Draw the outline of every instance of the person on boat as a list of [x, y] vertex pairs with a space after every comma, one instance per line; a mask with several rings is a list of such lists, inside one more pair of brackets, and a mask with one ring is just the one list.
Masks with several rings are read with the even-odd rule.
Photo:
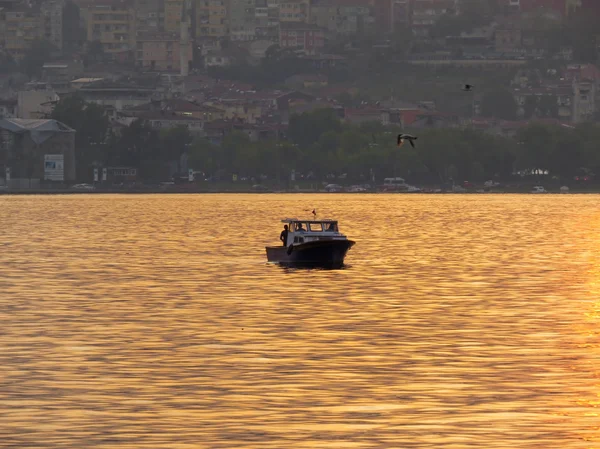
[[283, 246], [287, 246], [288, 232], [289, 234], [288, 224], [284, 225], [284, 230], [281, 232], [280, 237], [281, 242], [282, 240]]
[[298, 223], [297, 227], [296, 232], [305, 232], [305, 229], [302, 227], [302, 223]]

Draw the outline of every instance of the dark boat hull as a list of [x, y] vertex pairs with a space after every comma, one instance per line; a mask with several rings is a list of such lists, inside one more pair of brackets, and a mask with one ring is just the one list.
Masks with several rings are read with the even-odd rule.
[[267, 256], [268, 262], [278, 263], [282, 265], [295, 266], [337, 268], [343, 266], [345, 257], [348, 251], [356, 242], [348, 240], [320, 240], [311, 242], [292, 245], [291, 249], [288, 247], [279, 246], [275, 247], [266, 247]]

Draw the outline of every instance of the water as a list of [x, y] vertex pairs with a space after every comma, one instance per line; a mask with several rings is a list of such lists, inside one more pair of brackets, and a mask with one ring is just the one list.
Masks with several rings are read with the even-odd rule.
[[[598, 196], [510, 195], [155, 195], [123, 196], [81, 195], [0, 197], [0, 447], [13, 448], [445, 448], [600, 448], [600, 336], [600, 251]], [[315, 206], [321, 218], [339, 218], [341, 230], [356, 241], [343, 270], [288, 270], [265, 263], [264, 245], [277, 244], [284, 216], [308, 216]]]

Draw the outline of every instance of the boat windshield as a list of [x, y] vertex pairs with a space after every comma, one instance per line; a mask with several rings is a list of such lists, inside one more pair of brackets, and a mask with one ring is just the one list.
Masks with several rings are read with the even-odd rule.
[[303, 231], [307, 232], [308, 230], [308, 224], [305, 222], [292, 222], [290, 226], [290, 230], [293, 232], [299, 232]]
[[296, 222], [292, 222], [290, 225], [290, 231], [293, 232], [338, 232], [338, 227], [337, 222], [316, 222], [308, 221], [306, 222], [300, 221]]

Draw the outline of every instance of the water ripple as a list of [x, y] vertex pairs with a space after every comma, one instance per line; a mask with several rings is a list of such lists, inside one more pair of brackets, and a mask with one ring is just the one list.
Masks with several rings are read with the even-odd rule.
[[[0, 447], [39, 448], [359, 448], [599, 448], [600, 273], [597, 196], [218, 195], [127, 195], [0, 197], [0, 367]], [[301, 215], [315, 206], [320, 213], [340, 219], [342, 230], [357, 241], [343, 270], [296, 270], [265, 264], [264, 245], [277, 243], [281, 217]]]

